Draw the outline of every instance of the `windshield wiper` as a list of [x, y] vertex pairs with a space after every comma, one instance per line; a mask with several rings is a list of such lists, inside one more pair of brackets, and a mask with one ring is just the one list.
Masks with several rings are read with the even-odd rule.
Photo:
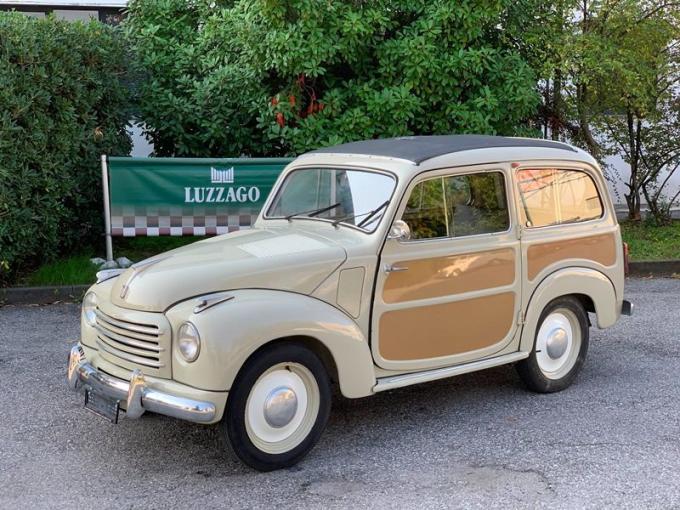
[[311, 209], [313, 210], [299, 212], [286, 216], [285, 219], [289, 221], [293, 218], [297, 216], [301, 216], [314, 217], [321, 213], [326, 212], [335, 208], [342, 204], [339, 202], [329, 206], [319, 209]]
[[341, 222], [361, 216], [368, 215], [361, 222], [356, 225], [358, 227], [362, 227], [378, 213], [386, 207], [391, 201], [387, 200], [373, 210], [367, 213], [355, 214], [349, 215], [338, 219], [333, 222], [333, 226], [337, 226]]

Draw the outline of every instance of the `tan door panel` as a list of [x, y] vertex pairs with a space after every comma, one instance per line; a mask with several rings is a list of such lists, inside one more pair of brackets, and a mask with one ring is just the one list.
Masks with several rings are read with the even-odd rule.
[[380, 317], [380, 354], [384, 359], [398, 361], [435, 358], [475, 351], [497, 344], [509, 334], [513, 324], [516, 296], [514, 292], [506, 292], [477, 298], [432, 305], [400, 309], [386, 312]]
[[568, 239], [543, 243], [534, 244], [528, 247], [527, 254], [528, 263], [527, 267], [529, 280], [533, 280], [543, 269], [552, 264], [567, 259], [581, 259], [593, 261], [607, 267], [615, 264], [617, 255], [615, 234], [604, 234], [592, 236]]
[[515, 281], [515, 250], [508, 248], [498, 250], [413, 260], [400, 261], [395, 264], [401, 267], [407, 267], [408, 271], [391, 273], [385, 282], [383, 290], [383, 299], [385, 303], [394, 303], [438, 297], [510, 285]]

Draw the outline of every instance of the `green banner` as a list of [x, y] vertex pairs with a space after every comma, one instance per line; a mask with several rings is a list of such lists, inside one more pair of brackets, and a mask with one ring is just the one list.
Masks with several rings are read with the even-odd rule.
[[179, 207], [185, 208], [199, 205], [203, 208], [238, 211], [260, 209], [282, 169], [289, 163], [292, 159], [246, 159], [140, 158], [109, 157], [110, 197], [112, 207], [134, 206]]
[[281, 171], [293, 159], [283, 158], [244, 158], [226, 159], [110, 157], [108, 161], [109, 174], [111, 215], [113, 235], [163, 235], [212, 234], [249, 226], [260, 211]]

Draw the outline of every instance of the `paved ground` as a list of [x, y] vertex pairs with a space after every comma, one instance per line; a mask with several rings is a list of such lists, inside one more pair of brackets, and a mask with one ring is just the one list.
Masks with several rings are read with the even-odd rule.
[[447, 507], [516, 508], [680, 507], [680, 280], [630, 280], [626, 295], [636, 303], [636, 316], [607, 331], [593, 331], [588, 361], [576, 384], [561, 394], [537, 395], [523, 391], [513, 369], [506, 367], [391, 392], [358, 401], [338, 401], [322, 441], [305, 461], [293, 469], [265, 474], [250, 471], [221, 452], [218, 430], [150, 415], [113, 426], [83, 410], [81, 400], [65, 388], [64, 369], [68, 344], [78, 336], [78, 306], [72, 305], [0, 308], [0, 508], [28, 507], [149, 508], [225, 507], [232, 508], [338, 508], [342, 507], [437, 508]]

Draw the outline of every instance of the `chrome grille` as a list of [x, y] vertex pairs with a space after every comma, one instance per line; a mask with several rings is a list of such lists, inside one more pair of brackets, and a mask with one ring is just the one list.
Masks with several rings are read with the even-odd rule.
[[146, 314], [149, 322], [133, 321], [111, 316], [98, 307], [96, 314], [97, 345], [105, 358], [114, 363], [119, 364], [127, 368], [139, 366], [145, 373], [160, 375], [169, 362], [163, 339], [165, 333], [161, 325], [153, 322], [158, 314]]

